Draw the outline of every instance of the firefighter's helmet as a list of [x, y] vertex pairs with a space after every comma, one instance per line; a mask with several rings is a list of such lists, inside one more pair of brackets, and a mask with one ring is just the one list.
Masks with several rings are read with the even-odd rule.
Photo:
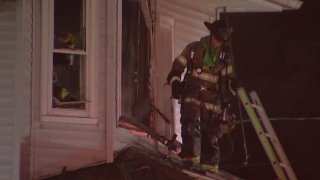
[[217, 38], [220, 41], [224, 41], [228, 40], [229, 36], [228, 32], [231, 33], [232, 31], [230, 27], [228, 29], [225, 22], [226, 21], [219, 20], [215, 20], [215, 21], [211, 23], [209, 22], [204, 22], [205, 25], [213, 36]]

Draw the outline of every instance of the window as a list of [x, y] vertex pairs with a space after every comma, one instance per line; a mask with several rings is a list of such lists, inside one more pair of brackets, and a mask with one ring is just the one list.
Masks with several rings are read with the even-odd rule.
[[42, 34], [41, 67], [41, 85], [42, 97], [41, 95], [42, 120], [47, 121], [55, 121], [71, 123], [97, 124], [96, 118], [97, 114], [95, 111], [96, 107], [96, 100], [94, 95], [96, 90], [95, 85], [97, 73], [94, 70], [97, 52], [93, 42], [97, 43], [96, 39], [96, 26], [94, 19], [97, 11], [93, 2], [89, 0], [42, 0], [42, 21], [41, 30]]

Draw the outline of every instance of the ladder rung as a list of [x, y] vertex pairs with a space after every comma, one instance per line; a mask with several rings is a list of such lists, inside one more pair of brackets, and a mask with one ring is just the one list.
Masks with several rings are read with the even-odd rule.
[[288, 165], [284, 163], [280, 162], [279, 161], [279, 165], [284, 168], [288, 168]]
[[259, 105], [252, 103], [251, 102], [251, 106], [254, 108], [258, 109], [262, 109]]
[[267, 133], [264, 133], [266, 137], [270, 138], [271, 139], [275, 137]]

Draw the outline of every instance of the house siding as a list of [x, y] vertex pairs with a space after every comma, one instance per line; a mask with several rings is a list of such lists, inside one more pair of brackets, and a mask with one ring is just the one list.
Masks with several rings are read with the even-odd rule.
[[14, 165], [13, 158], [14, 160], [14, 131], [15, 117], [14, 113], [15, 109], [15, 95], [14, 90], [15, 86], [14, 82], [15, 58], [16, 36], [15, 26], [17, 22], [16, 19], [16, 1], [12, 0], [0, 3], [0, 67], [0, 180], [7, 180], [12, 179], [13, 175]]
[[31, 120], [32, 98], [32, 69], [33, 51], [32, 53], [33, 45], [33, 38], [32, 34], [33, 26], [33, 0], [18, 0], [17, 3], [17, 22], [18, 20], [17, 29], [17, 49], [15, 67], [15, 87], [16, 99], [15, 116], [16, 120], [15, 131], [15, 147], [16, 159], [14, 159], [14, 163], [17, 170], [13, 171], [13, 179], [17, 179], [26, 180], [30, 179], [31, 153], [30, 131], [31, 127]]
[[165, 0], [161, 1], [158, 1], [158, 14], [168, 17], [173, 18], [174, 22], [174, 45], [175, 49], [174, 54], [175, 57], [180, 54], [183, 49], [188, 43], [193, 41], [198, 40], [203, 36], [209, 34], [205, 27], [203, 23], [205, 21], [213, 21], [215, 18], [215, 10], [216, 9], [212, 8], [209, 14], [209, 10], [197, 8], [197, 6], [190, 8], [187, 3], [182, 3], [178, 0], [168, 1], [170, 0]]

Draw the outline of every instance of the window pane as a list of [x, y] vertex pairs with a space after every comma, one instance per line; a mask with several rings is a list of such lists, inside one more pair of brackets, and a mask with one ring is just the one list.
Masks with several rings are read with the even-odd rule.
[[54, 0], [54, 48], [57, 49], [63, 48], [74, 49], [80, 49], [85, 50], [85, 2], [80, 0]]
[[52, 103], [52, 107], [55, 108], [81, 109], [85, 109], [85, 99], [86, 101], [85, 93], [86, 95], [85, 88], [86, 85], [85, 80], [85, 56], [80, 55], [57, 53], [53, 53], [53, 70], [52, 99], [53, 97]]

